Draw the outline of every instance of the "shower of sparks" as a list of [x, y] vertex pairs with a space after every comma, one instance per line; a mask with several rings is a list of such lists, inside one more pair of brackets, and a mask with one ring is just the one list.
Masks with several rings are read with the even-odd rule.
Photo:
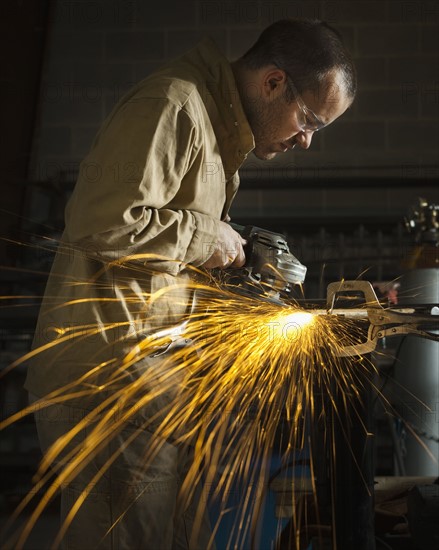
[[[57, 403], [69, 404], [70, 399], [102, 396], [100, 404], [89, 412], [72, 430], [54, 444], [45, 455], [37, 473], [36, 486], [45, 488], [45, 495], [37, 504], [14, 546], [21, 548], [48, 503], [129, 423], [138, 428], [133, 434], [133, 439], [145, 429], [153, 430], [156, 436], [156, 444], [145, 450], [144, 463], [146, 469], [165, 440], [193, 448], [193, 461], [181, 489], [181, 499], [188, 501], [193, 497], [196, 485], [202, 481], [204, 495], [199, 501], [194, 530], [199, 529], [208, 499], [217, 499], [223, 515], [227, 513], [227, 495], [235, 493], [240, 507], [231, 536], [234, 548], [242, 548], [245, 540], [256, 537], [256, 525], [267, 488], [267, 465], [275, 445], [278, 427], [282, 424], [282, 458], [283, 463], [291, 463], [294, 453], [307, 447], [307, 427], [315, 417], [329, 415], [321, 396], [334, 407], [340, 406], [334, 395], [335, 390], [348, 399], [355, 399], [362, 381], [362, 372], [371, 366], [360, 358], [341, 361], [338, 356], [341, 346], [355, 343], [354, 325], [351, 321], [304, 311], [294, 304], [282, 304], [263, 301], [254, 296], [237, 294], [226, 287], [191, 282], [197, 300], [192, 312], [183, 318], [180, 331], [163, 330], [145, 336], [121, 358], [97, 365], [74, 383], [70, 383], [25, 410], [29, 413]], [[67, 341], [73, 347], [103, 331], [112, 331], [117, 323], [102, 327], [84, 326], [69, 330], [58, 328], [56, 340], [16, 362], [13, 367]], [[95, 476], [75, 503], [54, 544], [58, 545], [88, 493], [117, 457], [120, 449]], [[82, 445], [75, 445], [74, 438], [86, 426], [88, 435]], [[31, 491], [17, 509], [15, 518], [27, 507], [33, 496]], [[173, 287], [148, 297], [150, 302], [160, 301]], [[23, 411], [3, 422], [0, 427], [5, 427], [23, 416]], [[133, 377], [133, 366], [142, 360], [146, 366]], [[301, 505], [293, 495], [292, 507], [299, 516]], [[299, 538], [300, 518], [295, 517], [294, 526]], [[213, 528], [213, 534], [218, 530], [221, 517]], [[236, 486], [246, 487], [239, 493]]]

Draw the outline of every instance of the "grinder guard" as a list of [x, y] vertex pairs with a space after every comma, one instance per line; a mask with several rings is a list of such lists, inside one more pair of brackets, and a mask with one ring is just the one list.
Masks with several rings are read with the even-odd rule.
[[284, 236], [255, 226], [242, 226], [232, 223], [231, 226], [248, 242], [244, 247], [246, 258], [244, 267], [234, 271], [234, 277], [241, 278], [241, 284], [250, 283], [253, 294], [258, 286], [266, 294], [282, 292], [287, 293], [291, 292], [291, 285], [303, 283], [307, 268], [299, 262], [290, 251]]

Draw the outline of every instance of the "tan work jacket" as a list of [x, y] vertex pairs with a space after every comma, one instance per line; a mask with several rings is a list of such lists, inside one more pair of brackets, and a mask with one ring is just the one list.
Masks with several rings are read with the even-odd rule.
[[[187, 294], [183, 283], [189, 276], [186, 264], [201, 266], [212, 253], [219, 221], [225, 218], [239, 183], [237, 170], [254, 146], [253, 136], [241, 105], [230, 64], [207, 39], [187, 54], [140, 82], [115, 107], [98, 134], [89, 154], [81, 164], [78, 180], [66, 210], [66, 226], [49, 279], [34, 339], [34, 348], [48, 346], [30, 361], [26, 388], [38, 397], [76, 380], [103, 362], [110, 362], [126, 350], [126, 345], [144, 332], [176, 322], [187, 306]], [[177, 282], [178, 286], [164, 298], [150, 305], [150, 293]], [[105, 379], [105, 370], [100, 369], [95, 384]]]

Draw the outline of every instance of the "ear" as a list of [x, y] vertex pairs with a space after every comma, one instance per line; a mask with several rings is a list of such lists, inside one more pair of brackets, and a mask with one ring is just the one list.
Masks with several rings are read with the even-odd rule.
[[263, 84], [264, 96], [268, 99], [272, 99], [284, 93], [286, 82], [286, 74], [283, 70], [276, 68], [269, 68], [264, 74]]

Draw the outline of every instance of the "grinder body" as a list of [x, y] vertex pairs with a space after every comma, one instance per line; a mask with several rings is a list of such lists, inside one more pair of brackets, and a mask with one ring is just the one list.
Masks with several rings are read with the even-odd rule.
[[240, 234], [247, 242], [244, 248], [246, 259], [244, 267], [239, 270], [244, 282], [260, 286], [265, 293], [272, 292], [290, 292], [291, 285], [304, 283], [307, 269], [290, 251], [284, 236], [255, 226], [243, 226], [231, 223], [232, 228]]

